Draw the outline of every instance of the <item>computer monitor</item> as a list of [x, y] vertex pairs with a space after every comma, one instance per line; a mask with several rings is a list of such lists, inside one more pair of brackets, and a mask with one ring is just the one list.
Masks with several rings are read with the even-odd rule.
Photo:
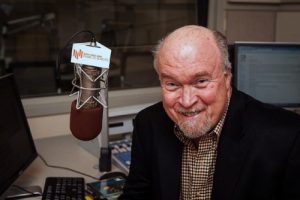
[[292, 107], [296, 108], [300, 106], [300, 44], [290, 43], [284, 43], [272, 42], [268, 43], [258, 42], [254, 43], [248, 42], [237, 42], [235, 45], [235, 55], [234, 78], [234, 84], [237, 89], [246, 93], [263, 102], [268, 103], [287, 108]]
[[0, 147], [0, 199], [5, 195], [6, 191], [23, 172], [33, 161], [37, 157], [37, 153], [30, 130], [27, 121], [23, 108], [21, 101], [14, 78], [13, 74], [10, 74], [0, 77]]
[[42, 96], [57, 95], [57, 84], [55, 67], [56, 65], [55, 61], [47, 61], [39, 62], [14, 62], [10, 63], [9, 67], [9, 71], [13, 73], [17, 84], [19, 93], [23, 97]]

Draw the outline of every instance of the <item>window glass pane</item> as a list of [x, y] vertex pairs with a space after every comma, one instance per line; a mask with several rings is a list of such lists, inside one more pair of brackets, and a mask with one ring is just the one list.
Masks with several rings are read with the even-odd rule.
[[[112, 55], [109, 73], [109, 90], [115, 90], [158, 86], [159, 82], [153, 67], [151, 50], [158, 40], [172, 30], [183, 25], [197, 23], [196, 6], [194, 0], [179, 0], [173, 1], [169, 0], [155, 1], [145, 0], [141, 1], [123, 0], [43, 0], [3, 0], [0, 4], [1, 49], [0, 54], [0, 75], [9, 72], [15, 73], [22, 97], [51, 95], [64, 94], [69, 94], [72, 88], [71, 81], [73, 77], [73, 64], [70, 63], [71, 45], [63, 48], [74, 33], [83, 30], [91, 30], [96, 36], [98, 41], [112, 50]], [[71, 42], [90, 42], [90, 35], [82, 33], [75, 37]], [[61, 79], [57, 80], [56, 59], [61, 49], [61, 58], [60, 71]]]

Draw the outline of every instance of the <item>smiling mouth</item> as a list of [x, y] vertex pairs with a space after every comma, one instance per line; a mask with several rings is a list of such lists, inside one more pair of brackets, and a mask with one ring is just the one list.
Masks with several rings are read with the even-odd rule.
[[186, 117], [192, 117], [198, 115], [201, 111], [202, 110], [198, 110], [196, 111], [191, 111], [185, 112], [181, 111], [177, 111], [178, 113]]

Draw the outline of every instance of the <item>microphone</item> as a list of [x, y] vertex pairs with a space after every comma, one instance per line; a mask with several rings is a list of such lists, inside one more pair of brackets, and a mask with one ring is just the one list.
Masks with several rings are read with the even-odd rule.
[[[78, 74], [75, 74], [75, 82], [79, 80], [81, 82], [78, 93], [78, 98], [72, 102], [71, 106], [70, 123], [70, 129], [72, 133], [77, 139], [86, 141], [91, 140], [97, 137], [100, 133], [102, 129], [102, 124], [103, 106], [95, 99], [98, 99], [100, 94], [100, 78], [96, 79], [101, 75], [101, 68], [89, 66], [82, 66], [81, 70], [76, 70]], [[96, 98], [90, 98], [94, 96]]]
[[[109, 134], [108, 121], [108, 76], [111, 53], [111, 50], [103, 45], [97, 42], [95, 36], [91, 31], [85, 30], [73, 34], [63, 49], [67, 48], [67, 47], [76, 35], [86, 32], [92, 35], [91, 42], [81, 43], [74, 43], [72, 47], [71, 63], [74, 63], [74, 77], [72, 81], [73, 87], [70, 96], [77, 94], [77, 99], [71, 103], [70, 122], [70, 129], [73, 136], [80, 140], [88, 141], [94, 139], [102, 132], [99, 142], [101, 143], [100, 149], [99, 170], [102, 172], [111, 170], [111, 151], [108, 139]], [[60, 80], [60, 75], [59, 71], [60, 65], [60, 58], [61, 50], [58, 56], [56, 65], [57, 75], [57, 80]]]
[[[100, 133], [102, 129], [103, 119], [107, 123], [106, 115], [103, 117], [104, 107], [107, 113], [107, 103], [108, 95], [107, 90], [109, 61], [111, 53], [111, 50], [95, 41], [93, 36], [91, 43], [77, 43], [73, 44], [71, 62], [74, 63], [74, 78], [72, 81], [73, 88], [71, 92], [71, 96], [77, 94], [77, 100], [74, 100], [71, 105], [70, 120], [70, 129], [72, 134], [78, 139], [86, 141], [96, 138]], [[74, 88], [77, 88], [77, 91], [73, 93]], [[108, 133], [108, 130], [104, 130]]]

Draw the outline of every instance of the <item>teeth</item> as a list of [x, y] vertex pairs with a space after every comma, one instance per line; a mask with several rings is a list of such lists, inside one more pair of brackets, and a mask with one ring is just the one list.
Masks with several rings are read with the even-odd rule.
[[184, 112], [180, 113], [183, 114], [185, 116], [193, 116], [199, 113], [198, 111], [193, 111], [195, 112]]

